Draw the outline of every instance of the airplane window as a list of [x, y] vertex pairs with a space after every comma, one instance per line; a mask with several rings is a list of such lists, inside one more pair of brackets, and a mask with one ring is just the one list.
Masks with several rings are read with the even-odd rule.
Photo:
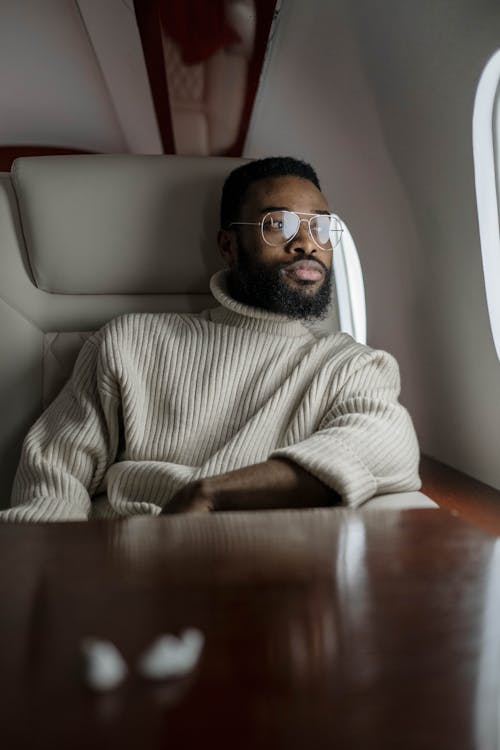
[[500, 226], [499, 222], [500, 206], [500, 49], [490, 59], [482, 73], [476, 93], [473, 115], [473, 150], [477, 204], [485, 286], [491, 328], [497, 355], [500, 362]]
[[335, 248], [333, 255], [333, 262], [338, 306], [340, 330], [349, 333], [356, 340], [361, 343], [366, 343], [366, 316], [364, 287], [361, 266], [354, 241], [346, 225], [342, 222], [343, 231], [342, 240]]

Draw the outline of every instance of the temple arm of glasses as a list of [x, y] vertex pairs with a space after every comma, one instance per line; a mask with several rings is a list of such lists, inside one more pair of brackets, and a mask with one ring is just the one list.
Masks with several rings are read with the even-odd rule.
[[262, 222], [232, 222], [228, 225], [228, 229], [229, 228], [234, 225], [245, 225], [260, 226]]
[[[262, 220], [261, 222], [231, 222], [228, 227], [229, 228], [234, 225], [247, 225], [258, 226], [262, 224]], [[329, 215], [327, 214], [320, 214], [300, 212], [300, 215], [313, 216], [324, 216]], [[329, 214], [331, 218], [335, 218], [336, 220], [340, 222], [340, 220], [338, 216], [334, 214]], [[343, 231], [343, 229], [339, 227], [339, 231]]]

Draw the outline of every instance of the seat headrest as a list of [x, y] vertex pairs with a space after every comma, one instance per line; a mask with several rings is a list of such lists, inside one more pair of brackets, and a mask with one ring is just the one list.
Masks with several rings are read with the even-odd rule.
[[215, 242], [219, 223], [219, 202], [223, 182], [228, 173], [245, 160], [221, 157], [136, 156], [130, 154], [21, 158], [15, 161], [12, 170], [28, 257], [35, 283], [43, 291], [62, 294], [202, 294], [207, 292], [209, 276], [222, 265]]

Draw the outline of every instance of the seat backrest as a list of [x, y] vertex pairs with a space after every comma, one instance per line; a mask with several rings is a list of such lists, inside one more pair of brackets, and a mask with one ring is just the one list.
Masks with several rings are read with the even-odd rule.
[[[224, 178], [243, 159], [163, 156], [93, 155], [26, 158], [15, 160], [11, 173], [0, 174], [0, 415], [0, 506], [7, 506], [23, 439], [28, 429], [66, 381], [85, 336], [115, 316], [125, 312], [148, 311], [196, 312], [215, 304], [209, 292], [209, 278], [221, 265], [216, 243], [220, 194]], [[336, 313], [328, 325], [337, 326]]]

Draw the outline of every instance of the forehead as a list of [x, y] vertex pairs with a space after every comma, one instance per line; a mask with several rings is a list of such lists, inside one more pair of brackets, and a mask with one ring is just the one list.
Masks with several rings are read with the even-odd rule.
[[328, 205], [323, 195], [312, 182], [303, 178], [291, 176], [264, 178], [253, 183], [249, 187], [242, 206], [242, 213], [255, 213], [271, 208], [286, 208], [292, 210], [311, 213], [328, 210]]

